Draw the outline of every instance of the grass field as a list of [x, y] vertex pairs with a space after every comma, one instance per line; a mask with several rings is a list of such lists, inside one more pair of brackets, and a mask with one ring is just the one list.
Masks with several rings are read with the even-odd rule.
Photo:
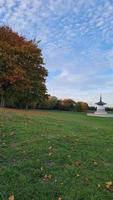
[[0, 200], [7, 200], [13, 194], [15, 200], [113, 200], [113, 188], [112, 184], [113, 178], [113, 118], [105, 118], [89, 117], [84, 114], [66, 112], [31, 111], [4, 109], [0, 109]]

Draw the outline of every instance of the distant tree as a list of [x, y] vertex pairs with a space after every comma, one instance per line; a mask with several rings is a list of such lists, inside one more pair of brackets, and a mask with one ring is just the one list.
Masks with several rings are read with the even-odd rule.
[[14, 106], [15, 105], [24, 105], [26, 108], [35, 104], [36, 104], [41, 101], [46, 97], [47, 93], [45, 82], [48, 73], [44, 66], [44, 64], [41, 50], [33, 41], [29, 41], [27, 40], [23, 37], [18, 35], [19, 34], [14, 32], [8, 27], [3, 26], [5, 27], [0, 27], [0, 92], [1, 106], [10, 105]]
[[70, 99], [56, 99], [58, 98], [54, 96], [50, 96], [50, 94], [47, 99], [38, 105], [38, 108], [42, 109], [57, 110], [72, 111], [84, 112], [88, 110], [88, 104], [85, 102], [77, 102], [77, 104], [74, 100]]
[[81, 112], [82, 110], [83, 112], [88, 110], [88, 104], [85, 102], [77, 102], [76, 105], [76, 110]]
[[113, 112], [113, 107], [106, 107], [105, 110], [109, 112], [109, 111], [112, 112]]
[[53, 96], [50, 96], [50, 94], [46, 100], [45, 98], [45, 101], [40, 104], [39, 103], [39, 108], [45, 109], [49, 109], [52, 110], [57, 109], [57, 104], [58, 100], [57, 97]]
[[54, 96], [50, 96], [48, 102], [50, 109], [56, 109], [58, 99], [56, 99], [58, 98]]
[[57, 103], [57, 108], [60, 110], [68, 110], [66, 111], [70, 110], [74, 110], [76, 106], [75, 100], [74, 102], [72, 99], [65, 99], [63, 100], [59, 100]]
[[56, 107], [57, 110], [63, 110], [63, 100], [62, 99], [58, 99]]
[[92, 106], [88, 106], [88, 110], [91, 111], [96, 111], [96, 107]]
[[63, 103], [64, 110], [73, 110], [76, 106], [75, 100], [74, 102], [72, 99], [65, 99], [64, 98]]

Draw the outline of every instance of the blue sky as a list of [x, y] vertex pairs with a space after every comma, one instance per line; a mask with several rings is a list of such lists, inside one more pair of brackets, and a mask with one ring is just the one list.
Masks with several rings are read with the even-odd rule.
[[40, 47], [42, 48], [47, 70], [48, 68], [49, 74], [47, 81], [48, 92], [52, 95], [54, 95], [60, 98], [65, 98], [69, 97], [75, 100], [82, 100], [91, 103], [97, 101], [100, 93], [102, 93], [104, 101], [113, 106], [113, 0], [23, 0], [0, 0], [0, 25], [7, 25], [13, 28], [13, 30], [18, 32], [29, 39], [37, 38], [37, 40], [41, 40]]

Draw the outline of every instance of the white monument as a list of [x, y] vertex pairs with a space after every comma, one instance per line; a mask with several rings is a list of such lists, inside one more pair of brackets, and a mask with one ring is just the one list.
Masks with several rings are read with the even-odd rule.
[[107, 104], [102, 101], [102, 96], [100, 94], [100, 101], [94, 104], [98, 105], [97, 106], [97, 109], [95, 113], [93, 114], [98, 115], [104, 115], [108, 113], [105, 111], [105, 105]]
[[98, 105], [97, 106], [96, 111], [93, 113], [87, 113], [88, 116], [92, 116], [103, 117], [113, 117], [113, 114], [107, 113], [105, 110], [105, 105], [107, 104], [102, 101], [102, 97], [100, 94], [100, 101], [94, 104]]

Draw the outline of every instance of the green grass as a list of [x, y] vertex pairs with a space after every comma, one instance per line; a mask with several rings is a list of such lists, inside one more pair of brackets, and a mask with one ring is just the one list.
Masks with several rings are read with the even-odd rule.
[[[0, 200], [7, 200], [10, 195], [14, 195], [15, 200], [57, 200], [61, 196], [61, 200], [113, 200], [113, 192], [105, 187], [107, 181], [113, 181], [113, 118], [105, 118], [89, 117], [84, 114], [65, 112], [32, 111], [13, 110], [7, 109], [0, 109]], [[79, 166], [76, 165], [80, 162]], [[99, 183], [100, 187], [97, 187]]]

